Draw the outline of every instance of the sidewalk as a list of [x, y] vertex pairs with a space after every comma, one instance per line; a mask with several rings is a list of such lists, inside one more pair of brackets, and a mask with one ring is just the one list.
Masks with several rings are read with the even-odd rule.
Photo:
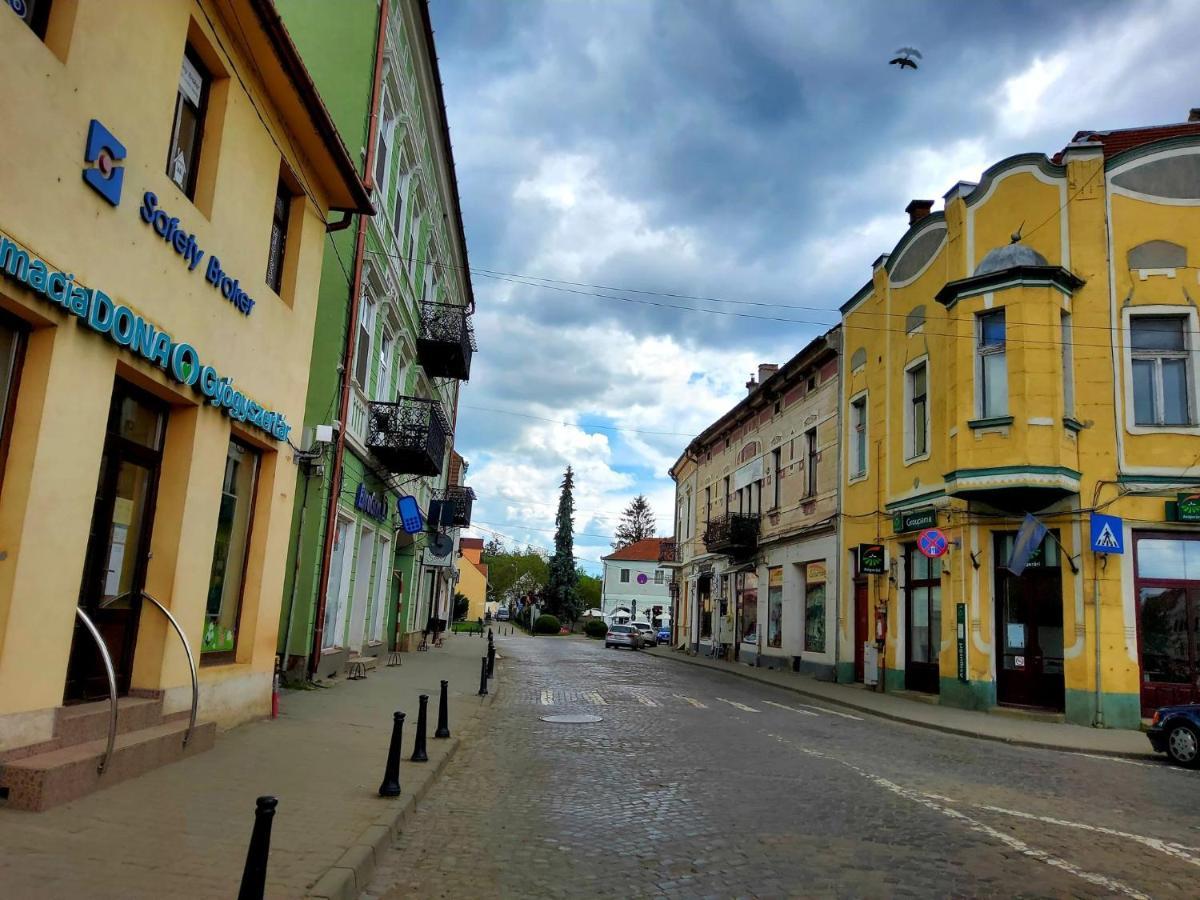
[[[357, 897], [370, 878], [376, 858], [471, 730], [503, 681], [503, 663], [498, 660], [489, 698], [477, 698], [481, 657], [486, 653], [486, 640], [464, 634], [446, 636], [443, 648], [404, 654], [401, 667], [373, 669], [366, 680], [337, 679], [329, 689], [284, 692], [279, 719], [249, 723], [218, 736], [215, 749], [39, 814], [0, 809], [0, 894], [24, 898], [83, 896], [91, 898], [232, 898], [237, 894], [259, 794], [275, 795], [279, 803], [272, 827], [267, 890], [268, 897]], [[407, 713], [400, 776], [402, 796], [386, 800], [378, 795], [396, 710]], [[410, 763], [420, 693], [428, 694], [428, 763]], [[450, 740], [434, 740], [440, 679], [449, 680]], [[497, 638], [497, 649], [502, 656], [505, 639]]]
[[1100, 729], [941, 706], [890, 694], [882, 694], [859, 685], [837, 684], [806, 676], [687, 655], [662, 648], [649, 648], [643, 652], [684, 663], [705, 667], [785, 689], [817, 700], [900, 722], [953, 734], [1026, 746], [1074, 752], [1143, 759], [1154, 756], [1145, 735], [1135, 731]]

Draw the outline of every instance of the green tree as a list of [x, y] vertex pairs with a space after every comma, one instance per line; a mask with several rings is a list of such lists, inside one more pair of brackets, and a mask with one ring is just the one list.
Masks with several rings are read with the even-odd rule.
[[460, 592], [455, 592], [453, 599], [454, 603], [454, 621], [462, 620], [466, 616], [469, 609], [469, 598]]
[[546, 552], [529, 545], [523, 549], [507, 550], [500, 546], [498, 553], [490, 554], [486, 546], [481, 561], [489, 567], [488, 588], [488, 599], [506, 606], [515, 596], [519, 585], [519, 594], [529, 590], [541, 590], [546, 585], [548, 578], [548, 562]]
[[573, 622], [579, 617], [580, 605], [578, 586], [578, 576], [573, 553], [573, 517], [574, 511], [573, 494], [574, 478], [572, 469], [568, 465], [563, 479], [556, 518], [555, 542], [554, 553], [549, 562], [549, 576], [545, 594], [547, 611], [568, 622]]
[[639, 494], [622, 513], [622, 519], [616, 530], [612, 544], [615, 551], [641, 540], [655, 537], [656, 523], [654, 515], [644, 495]]
[[602, 582], [601, 578], [580, 572], [579, 576], [578, 587], [581, 609], [586, 610], [600, 607], [601, 602]]

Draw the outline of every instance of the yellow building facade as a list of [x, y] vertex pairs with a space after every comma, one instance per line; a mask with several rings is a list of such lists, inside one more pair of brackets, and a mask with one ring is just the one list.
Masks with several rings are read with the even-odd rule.
[[978, 184], [959, 183], [946, 194], [944, 211], [934, 213], [928, 200], [910, 204], [910, 227], [893, 250], [875, 262], [871, 280], [843, 306], [841, 647], [852, 649], [839, 662], [839, 680], [862, 680], [873, 650], [880, 648], [881, 689], [937, 693], [944, 704], [980, 709], [1001, 705], [1043, 710], [1075, 723], [1134, 728], [1158, 704], [1199, 698], [1197, 634], [1187, 628], [1200, 611], [1200, 507], [1187, 499], [1200, 489], [1200, 331], [1195, 304], [1200, 260], [1200, 122], [1146, 129], [1081, 134], [1054, 160], [1037, 153], [1008, 158], [987, 170]]
[[197, 663], [200, 719], [226, 726], [269, 713], [286, 550], [296, 479], [289, 439], [302, 418], [327, 222], [371, 209], [367, 193], [271, 3], [260, 0], [167, 0], [151, 3], [54, 0], [29, 5], [37, 14], [27, 21], [4, 6], [0, 19], [0, 79], [5, 84], [4, 153], [0, 165], [0, 339], [3, 430], [0, 451], [0, 753], [62, 739], [56, 727], [66, 706], [108, 701], [110, 686], [97, 640], [107, 649], [117, 695], [161, 699], [166, 717], [191, 707], [192, 670], [183, 644], [157, 603], [175, 618]]
[[459, 538], [460, 557], [457, 564], [458, 580], [457, 591], [468, 598], [468, 609], [465, 617], [467, 621], [476, 621], [484, 617], [486, 608], [488, 579], [488, 566], [482, 563], [483, 540], [478, 538]]

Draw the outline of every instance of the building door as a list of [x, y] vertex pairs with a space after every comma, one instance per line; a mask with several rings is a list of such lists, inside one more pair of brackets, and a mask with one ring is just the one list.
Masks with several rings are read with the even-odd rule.
[[343, 638], [345, 598], [347, 594], [352, 525], [351, 521], [339, 517], [337, 520], [333, 546], [331, 554], [322, 637], [322, 650], [334, 649], [341, 646]]
[[1065, 708], [1063, 618], [1061, 572], [1057, 540], [1047, 535], [1019, 577], [1002, 567], [1010, 557], [1015, 533], [995, 534], [996, 561], [995, 598], [996, 643], [1000, 650], [997, 660], [997, 700], [1000, 704], [1042, 708], [1059, 711]]
[[916, 544], [906, 544], [905, 549], [906, 573], [906, 642], [905, 689], [930, 693], [940, 693], [941, 603], [941, 564], [939, 559], [929, 559], [918, 550]]
[[864, 682], [865, 652], [864, 645], [871, 637], [869, 614], [868, 585], [866, 579], [859, 578], [854, 581], [854, 681], [859, 682]]
[[391, 542], [381, 535], [377, 556], [374, 592], [375, 598], [372, 613], [372, 622], [369, 637], [370, 642], [379, 643], [384, 640], [384, 631], [391, 594], [391, 573], [392, 569]]
[[[81, 587], [79, 603], [100, 632], [111, 657], [120, 695], [128, 694], [145, 581], [166, 418], [164, 405], [118, 380], [111, 403]], [[73, 637], [63, 702], [80, 702], [108, 697], [108, 685], [104, 665], [91, 635], [76, 621]]]
[[1139, 659], [1141, 671], [1141, 703], [1143, 716], [1149, 716], [1160, 706], [1200, 702], [1200, 536], [1175, 533], [1135, 533], [1135, 586], [1137, 601]]
[[354, 654], [359, 654], [364, 640], [371, 583], [376, 536], [373, 530], [363, 525], [359, 538], [357, 559], [355, 567], [355, 577], [350, 615], [349, 635], [347, 641], [347, 648]]

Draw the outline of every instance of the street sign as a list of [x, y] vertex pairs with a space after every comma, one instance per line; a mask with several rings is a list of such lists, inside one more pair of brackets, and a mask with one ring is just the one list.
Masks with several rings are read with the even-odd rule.
[[937, 558], [942, 556], [947, 552], [948, 544], [945, 534], [939, 528], [927, 528], [919, 534], [917, 542], [919, 551], [928, 558]]
[[918, 510], [893, 514], [893, 529], [895, 533], [901, 533], [936, 527], [937, 523], [937, 511], [933, 507]]
[[959, 602], [956, 606], [957, 650], [957, 671], [958, 679], [965, 684], [968, 680], [967, 671], [966, 619], [966, 605]]
[[1093, 513], [1090, 517], [1090, 541], [1091, 549], [1094, 553], [1117, 554], [1123, 554], [1123, 520], [1118, 517]]
[[859, 574], [868, 575], [880, 575], [885, 573], [885, 549], [883, 544], [859, 544], [857, 557]]

